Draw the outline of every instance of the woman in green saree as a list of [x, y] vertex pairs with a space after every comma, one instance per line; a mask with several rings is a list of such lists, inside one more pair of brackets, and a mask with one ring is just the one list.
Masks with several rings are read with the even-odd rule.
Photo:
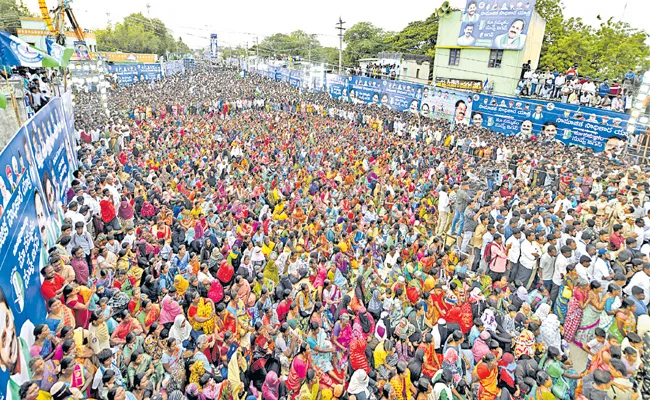
[[137, 373], [144, 373], [154, 386], [157, 391], [159, 382], [161, 382], [163, 374], [162, 365], [159, 364], [159, 368], [156, 367], [151, 356], [143, 352], [143, 349], [139, 348], [132, 352], [130, 356], [130, 361], [127, 368], [128, 385], [132, 390], [135, 385], [134, 379]]

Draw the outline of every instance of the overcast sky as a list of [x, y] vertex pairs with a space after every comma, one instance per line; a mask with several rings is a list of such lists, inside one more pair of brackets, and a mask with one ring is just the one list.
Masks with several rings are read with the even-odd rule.
[[[74, 0], [71, 4], [80, 25], [87, 29], [104, 28], [109, 20], [113, 22], [120, 21], [128, 14], [138, 12], [161, 19], [173, 32], [174, 36], [180, 36], [192, 48], [207, 47], [210, 33], [218, 33], [220, 46], [254, 44], [256, 36], [261, 41], [263, 37], [278, 32], [288, 33], [300, 29], [310, 33], [319, 34], [319, 41], [326, 46], [339, 46], [335, 26], [340, 15], [348, 28], [356, 22], [369, 21], [387, 30], [399, 31], [411, 21], [425, 19], [442, 4], [442, 0], [422, 0], [369, 2], [360, 0], [331, 0], [327, 2], [314, 2], [295, 0], [251, 0], [230, 1], [186, 0], [179, 1], [161, 0], [110, 0], [102, 3], [97, 0]], [[605, 20], [612, 16], [616, 19], [622, 19], [636, 28], [650, 30], [650, 7], [647, 0], [564, 0], [564, 17], [581, 17], [587, 22], [595, 26], [598, 13]], [[467, 0], [450, 0], [451, 6], [463, 9]], [[37, 0], [25, 0], [34, 13], [39, 13]], [[49, 0], [48, 4], [53, 6], [57, 1]], [[151, 5], [147, 12], [147, 4]]]

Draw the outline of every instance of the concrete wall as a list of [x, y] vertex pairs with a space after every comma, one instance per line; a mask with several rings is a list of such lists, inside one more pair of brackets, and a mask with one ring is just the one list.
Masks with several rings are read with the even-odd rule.
[[[10, 96], [7, 93], [7, 105], [5, 109], [0, 109], [0, 149], [4, 148], [6, 145], [19, 129], [22, 124], [17, 120], [16, 115]], [[19, 114], [20, 116], [20, 122], [24, 123], [28, 120], [27, 111], [24, 101], [24, 92], [22, 82], [22, 80], [15, 80], [9, 79], [9, 85], [15, 96]], [[4, 81], [0, 90], [0, 95], [5, 95], [7, 92], [6, 84]]]
[[[439, 27], [433, 71], [434, 77], [470, 80], [479, 80], [483, 82], [487, 78], [490, 84], [494, 83], [494, 94], [512, 96], [514, 93], [521, 74], [522, 64], [529, 59], [533, 61], [533, 69], [537, 65], [541, 49], [545, 27], [545, 21], [535, 12], [531, 21], [525, 46], [523, 50], [504, 50], [500, 68], [489, 68], [488, 64], [491, 50], [487, 48], [471, 47], [463, 47], [456, 45], [461, 26], [461, 11], [455, 11], [450, 17], [441, 19]], [[456, 66], [449, 66], [449, 54], [452, 49], [460, 49], [460, 64]]]

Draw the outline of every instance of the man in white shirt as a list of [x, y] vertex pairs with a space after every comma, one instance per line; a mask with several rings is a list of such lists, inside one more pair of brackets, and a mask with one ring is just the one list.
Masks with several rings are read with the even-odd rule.
[[541, 256], [541, 250], [535, 241], [535, 232], [531, 230], [525, 233], [526, 237], [524, 241], [521, 244], [521, 255], [519, 260], [520, 266], [513, 280], [522, 282], [523, 285], [527, 287], [534, 268], [536, 266], [538, 258]]
[[438, 236], [442, 236], [445, 232], [448, 224], [450, 212], [450, 203], [447, 186], [443, 185], [440, 190], [439, 193], [438, 212], [439, 210], [438, 224], [436, 232]]
[[104, 187], [106, 189], [108, 189], [111, 195], [112, 201], [114, 206], [116, 210], [117, 211], [120, 206], [121, 202], [121, 198], [119, 193], [115, 186], [113, 186], [114, 181], [112, 176], [108, 175], [106, 178], [106, 183]]
[[557, 256], [555, 264], [555, 270], [552, 279], [553, 284], [550, 296], [554, 307], [554, 305], [559, 293], [559, 289], [562, 284], [563, 278], [567, 271], [567, 267], [572, 253], [572, 250], [567, 246], [563, 246], [560, 250], [560, 254]]
[[602, 286], [604, 291], [606, 291], [613, 277], [613, 271], [610, 269], [608, 264], [609, 254], [605, 248], [603, 248], [598, 251], [598, 257], [592, 262], [591, 267], [591, 273], [592, 279], [600, 282]]
[[474, 45], [476, 40], [472, 35], [474, 29], [474, 25], [473, 23], [469, 23], [465, 26], [464, 31], [464, 35], [460, 36], [457, 41], [458, 46], [472, 46]]
[[634, 274], [625, 288], [624, 292], [629, 296], [633, 295], [631, 291], [634, 286], [637, 286], [643, 289], [645, 296], [643, 301], [647, 306], [650, 302], [650, 263], [644, 262], [641, 267], [642, 269]]
[[521, 230], [518, 228], [512, 228], [512, 234], [506, 241], [505, 245], [508, 250], [508, 258], [510, 266], [511, 280], [515, 277], [519, 268], [519, 262], [521, 251]]

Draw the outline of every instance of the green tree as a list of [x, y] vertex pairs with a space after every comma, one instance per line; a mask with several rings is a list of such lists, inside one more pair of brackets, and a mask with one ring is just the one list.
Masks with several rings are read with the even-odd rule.
[[163, 22], [157, 18], [149, 19], [140, 13], [133, 13], [124, 18], [123, 22], [115, 24], [115, 26], [108, 25], [105, 29], [95, 31], [97, 42], [98, 50], [103, 51], [117, 51], [139, 53], [151, 53], [161, 55], [165, 55], [168, 53], [189, 53], [191, 49], [180, 39], [175, 39], [170, 33]]
[[557, 45], [558, 41], [563, 37], [567, 35], [570, 25], [565, 23], [563, 12], [563, 5], [561, 0], [537, 0], [535, 4], [535, 9], [546, 22], [544, 38], [542, 45], [542, 54], [546, 53], [549, 49]]
[[590, 59], [593, 42], [593, 28], [587, 25], [579, 18], [571, 18], [564, 22], [563, 32], [554, 38], [554, 43], [542, 52], [539, 63], [541, 67], [549, 67], [563, 72], [567, 70], [577, 62], [580, 64], [580, 74], [584, 75], [586, 71], [583, 64]]
[[649, 35], [644, 31], [633, 28], [626, 22], [615, 21], [611, 18], [599, 26], [594, 32], [590, 58], [590, 73], [604, 78], [615, 79], [622, 79], [625, 73], [631, 68], [635, 70], [641, 69], [645, 70], [650, 67], [650, 48], [646, 45]]
[[15, 0], [0, 0], [0, 30], [4, 30], [15, 36], [19, 27], [21, 27], [20, 20], [21, 17], [33, 17], [33, 15], [24, 4], [22, 0], [19, 1]]
[[586, 24], [579, 18], [570, 18], [566, 21], [562, 11], [563, 5], [561, 0], [537, 0], [535, 9], [546, 21], [545, 33], [540, 58], [540, 67], [556, 68], [560, 71], [565, 71], [574, 64], [578, 64], [580, 75], [612, 79], [620, 79], [629, 68], [636, 69], [647, 69], [649, 65], [650, 49], [647, 44], [648, 34], [644, 31], [632, 28], [629, 24], [611, 19], [600, 23], [599, 27], [593, 27]]
[[391, 50], [402, 53], [413, 54], [428, 55], [434, 58], [435, 52], [435, 47], [437, 40], [439, 21], [438, 17], [435, 13], [423, 21], [414, 21], [410, 23], [401, 31], [393, 35], [390, 41]]
[[[267, 37], [259, 43], [259, 56], [290, 56], [294, 58], [299, 57], [303, 59], [309, 59], [310, 50], [313, 53], [315, 49], [320, 48], [320, 44], [315, 35], [306, 33], [300, 29], [289, 34], [277, 33]], [[254, 53], [256, 49], [254, 45], [251, 49]]]
[[333, 47], [318, 47], [314, 50], [312, 50], [312, 54], [311, 59], [315, 62], [321, 62], [325, 63], [328, 67], [333, 68], [338, 66], [339, 50]]
[[391, 42], [393, 38], [393, 33], [385, 31], [369, 22], [358, 22], [347, 30], [344, 35], [344, 41], [346, 45], [344, 52], [344, 60], [346, 65], [356, 65], [359, 59], [369, 57], [376, 57], [379, 52], [387, 51], [391, 49]]

